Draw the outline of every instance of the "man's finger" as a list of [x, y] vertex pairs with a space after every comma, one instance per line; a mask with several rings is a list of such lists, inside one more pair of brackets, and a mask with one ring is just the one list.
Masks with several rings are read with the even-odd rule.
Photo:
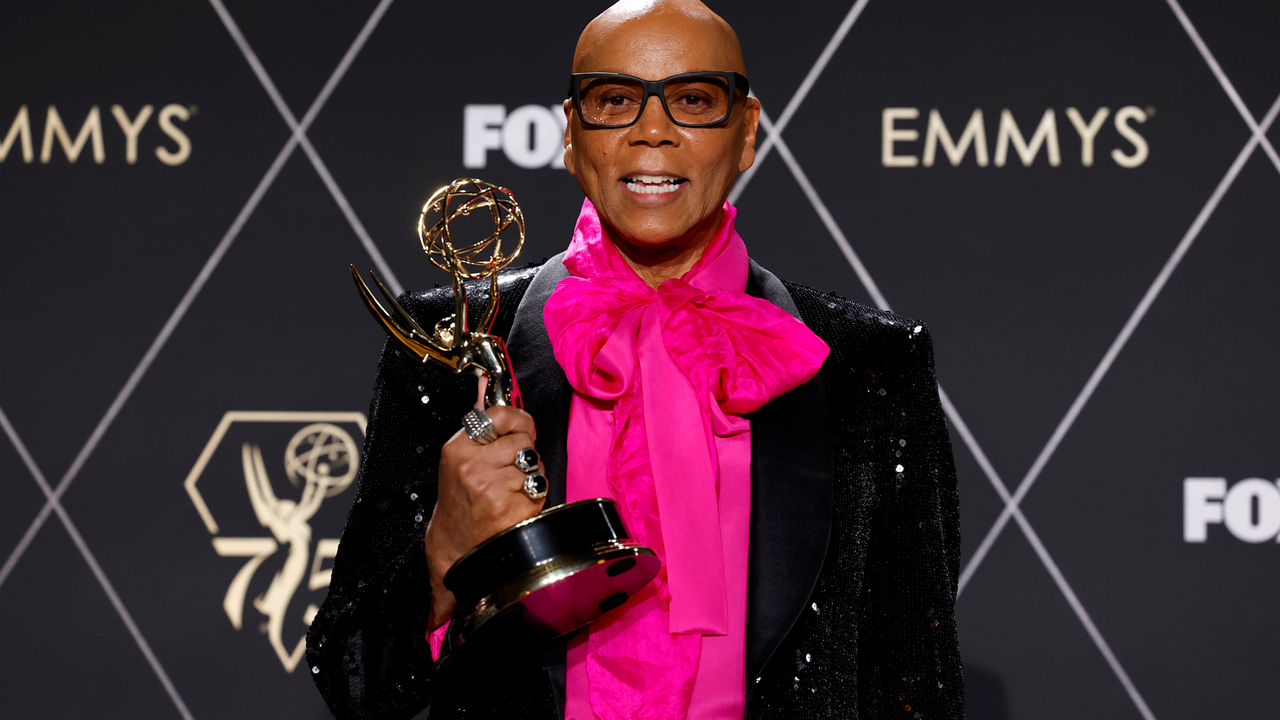
[[534, 447], [533, 440], [529, 434], [521, 432], [504, 435], [494, 442], [483, 446], [481, 454], [487, 464], [493, 467], [515, 466], [516, 455], [521, 449]]
[[486, 410], [499, 435], [505, 435], [513, 433], [525, 433], [536, 439], [536, 430], [533, 418], [526, 412], [517, 408], [509, 406], [493, 406]]
[[[541, 498], [532, 498], [525, 489], [527, 475], [513, 465], [503, 471], [504, 480], [508, 477], [512, 478], [511, 482], [509, 486], [512, 492], [521, 495], [526, 499], [534, 503], [539, 504], [543, 503], [545, 499], [545, 495]], [[546, 477], [545, 470], [540, 463], [535, 472], [545, 479]], [[549, 479], [544, 481], [549, 483]]]

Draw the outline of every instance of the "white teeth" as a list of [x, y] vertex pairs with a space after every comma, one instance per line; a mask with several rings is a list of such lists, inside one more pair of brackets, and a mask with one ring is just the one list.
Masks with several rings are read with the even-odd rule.
[[675, 192], [679, 186], [673, 183], [657, 185], [648, 185], [635, 182], [626, 183], [626, 186], [630, 191], [640, 194], [654, 194]]
[[641, 194], [654, 194], [674, 192], [678, 189], [681, 179], [673, 176], [660, 176], [638, 175], [628, 179], [626, 185], [629, 190]]

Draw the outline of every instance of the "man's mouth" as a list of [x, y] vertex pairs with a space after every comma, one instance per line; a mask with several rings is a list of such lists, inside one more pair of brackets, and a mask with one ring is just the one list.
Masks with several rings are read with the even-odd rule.
[[658, 194], [675, 192], [681, 184], [688, 182], [687, 179], [673, 176], [655, 175], [637, 175], [632, 177], [622, 178], [628, 190], [640, 194]]

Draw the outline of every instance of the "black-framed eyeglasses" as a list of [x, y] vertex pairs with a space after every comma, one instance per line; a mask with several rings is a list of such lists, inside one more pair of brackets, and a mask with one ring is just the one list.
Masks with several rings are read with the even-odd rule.
[[711, 71], [677, 74], [661, 80], [646, 80], [633, 76], [614, 73], [572, 73], [567, 94], [585, 127], [622, 128], [636, 124], [650, 96], [658, 96], [666, 113], [676, 125], [695, 128], [716, 126], [725, 122], [730, 116], [739, 91], [745, 96], [749, 91], [749, 79], [736, 72]]

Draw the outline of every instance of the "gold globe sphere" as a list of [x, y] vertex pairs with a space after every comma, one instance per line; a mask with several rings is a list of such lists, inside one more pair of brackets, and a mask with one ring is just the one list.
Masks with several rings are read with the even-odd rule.
[[[460, 178], [434, 192], [424, 206], [418, 222], [418, 233], [423, 249], [432, 263], [461, 279], [480, 279], [491, 278], [517, 258], [525, 239], [525, 229], [522, 211], [508, 189], [473, 178]], [[493, 219], [493, 233], [474, 242], [469, 239], [457, 243], [449, 232], [452, 220], [478, 212], [488, 212]], [[517, 236], [515, 248], [509, 253], [503, 253], [503, 235], [514, 227]]]

